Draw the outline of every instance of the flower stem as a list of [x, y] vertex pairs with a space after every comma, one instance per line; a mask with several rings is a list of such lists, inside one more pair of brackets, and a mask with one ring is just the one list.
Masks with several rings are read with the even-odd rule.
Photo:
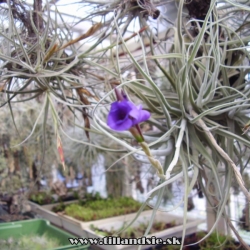
[[165, 180], [166, 179], [164, 173], [163, 168], [161, 164], [158, 160], [153, 157], [151, 153], [147, 143], [143, 141], [144, 142], [140, 142], [140, 144], [142, 148], [146, 155], [147, 155], [148, 159], [154, 168], [156, 169], [157, 173], [157, 174], [160, 178]]
[[136, 127], [131, 127], [129, 130], [132, 135], [133, 135], [137, 142], [141, 143], [144, 142], [144, 138], [140, 130], [139, 126], [134, 126]]

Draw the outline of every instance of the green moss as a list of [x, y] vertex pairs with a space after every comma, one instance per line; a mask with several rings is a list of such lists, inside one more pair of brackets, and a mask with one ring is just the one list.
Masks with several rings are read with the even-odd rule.
[[[122, 215], [130, 213], [137, 212], [142, 204], [129, 197], [121, 197], [119, 198], [114, 198], [100, 199], [98, 198], [94, 200], [89, 200], [81, 201], [80, 203], [67, 205], [64, 210], [65, 214], [80, 220], [85, 221], [96, 220], [116, 216]], [[52, 211], [58, 211], [58, 207], [54, 207]]]

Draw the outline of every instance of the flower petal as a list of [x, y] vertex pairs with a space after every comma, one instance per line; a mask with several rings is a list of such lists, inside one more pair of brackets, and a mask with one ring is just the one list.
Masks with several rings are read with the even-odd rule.
[[129, 116], [133, 118], [134, 120], [134, 125], [138, 124], [139, 123], [149, 119], [150, 115], [150, 113], [148, 111], [144, 110], [142, 110], [142, 106], [141, 105], [137, 106], [136, 106], [132, 103], [134, 106], [134, 108], [130, 111]]
[[108, 113], [107, 123], [110, 128], [114, 130], [121, 131], [128, 130], [132, 127], [143, 121], [147, 120], [150, 116], [149, 112], [145, 110], [142, 110], [142, 106], [141, 105], [137, 106], [133, 103], [127, 100], [125, 97], [122, 101], [118, 101], [111, 104], [111, 107], [109, 115]]
[[130, 119], [125, 120], [123, 123], [111, 123], [113, 124], [109, 125], [111, 129], [112, 128], [114, 130], [118, 131], [122, 131], [129, 130], [133, 125], [133, 121]]
[[110, 112], [108, 116], [107, 123], [109, 127], [115, 130], [119, 130], [120, 131], [124, 130], [128, 130], [133, 124], [132, 120], [129, 117], [129, 113], [131, 110], [130, 104], [129, 106], [127, 103], [127, 101], [122, 101], [120, 102], [116, 102], [112, 103]]
[[137, 119], [137, 122], [140, 123], [149, 119], [151, 114], [149, 114], [151, 113], [145, 110], [142, 110], [142, 106], [141, 108], [140, 106], [139, 115]]

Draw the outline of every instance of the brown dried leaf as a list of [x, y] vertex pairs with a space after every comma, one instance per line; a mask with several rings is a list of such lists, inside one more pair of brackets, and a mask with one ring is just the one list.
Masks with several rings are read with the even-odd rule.
[[62, 143], [61, 139], [59, 135], [57, 135], [57, 148], [59, 155], [61, 163], [63, 166], [64, 172], [65, 170], [65, 165], [64, 154], [63, 150]]
[[78, 88], [79, 93], [85, 94], [86, 95], [90, 97], [94, 97], [95, 96], [91, 94], [88, 90], [84, 88], [80, 88], [79, 90]]
[[0, 87], [0, 92], [4, 92], [3, 91], [7, 83], [7, 81], [1, 86]]
[[44, 58], [44, 62], [47, 62], [51, 57], [57, 50], [58, 48], [58, 44], [54, 44], [51, 49], [47, 52]]
[[85, 133], [88, 139], [90, 139], [89, 134], [88, 128], [89, 130], [90, 128], [90, 122], [88, 116], [85, 114], [83, 114], [84, 118], [85, 128], [86, 128]]
[[58, 49], [56, 50], [58, 51], [63, 49], [78, 42], [79, 41], [91, 36], [92, 35], [98, 30], [101, 28], [102, 24], [101, 23], [97, 23], [93, 25], [88, 31], [77, 38], [70, 41]]

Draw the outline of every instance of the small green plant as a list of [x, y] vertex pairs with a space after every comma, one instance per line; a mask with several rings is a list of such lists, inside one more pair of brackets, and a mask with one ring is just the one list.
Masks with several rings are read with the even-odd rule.
[[64, 211], [65, 207], [66, 209], [66, 205], [62, 202], [61, 201], [58, 205], [53, 207], [52, 210], [52, 211], [58, 213], [56, 212], [60, 212]]
[[[103, 200], [103, 199], [100, 194], [101, 193], [98, 192], [94, 193], [86, 193], [83, 199], [79, 199], [79, 205], [83, 206], [87, 203], [91, 203], [89, 202], [94, 201]], [[111, 198], [110, 196], [109, 198]]]
[[78, 191], [74, 190], [73, 192], [73, 196], [75, 199], [79, 199], [79, 196]]
[[41, 192], [32, 193], [30, 196], [30, 200], [41, 205], [53, 203], [55, 202], [55, 200], [50, 192], [49, 193], [47, 192], [43, 192], [39, 191]]
[[[212, 234], [203, 241], [199, 243], [200, 249], [203, 250], [219, 249], [223, 250], [227, 250], [242, 249], [237, 246], [236, 247], [234, 239], [232, 237], [219, 234], [218, 234], [215, 232], [212, 233]], [[206, 234], [203, 232], [201, 232], [197, 234], [197, 236], [199, 239], [203, 238]]]

